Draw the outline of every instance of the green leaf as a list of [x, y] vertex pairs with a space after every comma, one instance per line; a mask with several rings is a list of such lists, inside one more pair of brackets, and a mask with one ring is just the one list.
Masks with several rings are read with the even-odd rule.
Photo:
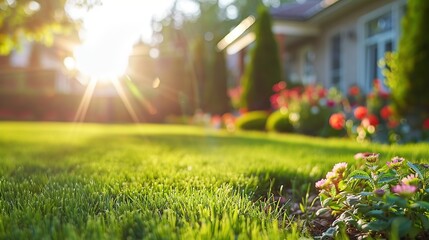
[[419, 207], [424, 209], [428, 211], [429, 211], [429, 202], [423, 201], [417, 201], [416, 204], [418, 204]]
[[380, 184], [385, 184], [393, 181], [397, 179], [395, 175], [390, 173], [386, 173], [388, 174], [383, 174], [379, 177], [378, 182]]
[[429, 230], [429, 220], [427, 216], [423, 214], [417, 214], [418, 218], [419, 217], [422, 224], [424, 230]]
[[342, 191], [346, 189], [347, 188], [347, 184], [343, 181], [341, 181], [338, 183], [338, 187], [340, 191]]
[[363, 230], [368, 231], [381, 231], [387, 229], [389, 225], [389, 223], [385, 221], [381, 220], [377, 220], [373, 221], [363, 225], [362, 228]]
[[411, 220], [404, 217], [397, 217], [395, 218], [394, 218], [391, 225], [392, 231], [392, 232], [396, 230], [399, 235], [399, 237], [403, 237], [407, 235], [411, 229], [412, 223], [412, 221]]
[[423, 175], [422, 174], [418, 168], [417, 166], [412, 163], [408, 161], [407, 164], [416, 174], [418, 174], [421, 179], [423, 179]]
[[354, 171], [350, 173], [348, 177], [351, 179], [360, 179], [369, 180], [371, 179], [369, 175], [369, 174], [364, 171], [360, 170], [354, 170]]
[[359, 193], [361, 196], [370, 196], [374, 194], [373, 192], [363, 192]]
[[391, 205], [394, 205], [395, 204], [399, 206], [400, 207], [406, 208], [407, 206], [407, 201], [404, 199], [398, 196], [392, 195], [388, 195], [386, 198], [387, 203]]
[[356, 204], [360, 202], [361, 198], [362, 197], [358, 196], [350, 195], [352, 196], [348, 196], [346, 199], [347, 204], [351, 206]]
[[384, 213], [384, 211], [380, 210], [372, 210], [366, 213], [368, 216], [375, 217], [379, 219], [381, 218], [383, 219], [385, 218]]
[[330, 211], [330, 209], [328, 208], [323, 208], [319, 209], [316, 213], [316, 216], [319, 216], [324, 214]]
[[323, 237], [326, 237], [324, 236], [328, 237], [333, 238], [335, 234], [337, 231], [337, 227], [331, 227], [329, 228], [322, 234], [322, 239], [324, 239]]
[[327, 198], [322, 202], [322, 206], [324, 206], [324, 207], [329, 205], [332, 201], [332, 198]]

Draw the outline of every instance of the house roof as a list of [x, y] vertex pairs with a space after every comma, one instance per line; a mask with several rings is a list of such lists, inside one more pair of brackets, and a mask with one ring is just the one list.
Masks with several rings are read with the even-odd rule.
[[322, 10], [321, 4], [322, 0], [308, 0], [304, 1], [298, 1], [284, 4], [278, 7], [271, 10], [271, 14], [274, 19], [297, 20], [306, 20], [312, 17], [313, 15]]
[[[270, 12], [273, 19], [273, 31], [277, 34], [282, 34], [288, 36], [286, 44], [290, 44], [301, 38], [317, 36], [320, 30], [320, 26], [327, 22], [338, 19], [357, 8], [375, 0], [296, 0], [282, 5], [276, 8], [272, 8]], [[235, 36], [220, 47], [218, 45], [218, 50], [226, 49], [232, 52], [238, 51], [252, 42], [251, 30], [242, 32], [237, 36]], [[247, 41], [240, 41], [244, 39]]]

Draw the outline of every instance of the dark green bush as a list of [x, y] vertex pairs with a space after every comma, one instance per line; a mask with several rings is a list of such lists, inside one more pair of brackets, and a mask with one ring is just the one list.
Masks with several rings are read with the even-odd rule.
[[400, 114], [404, 117], [418, 114], [429, 115], [429, 94], [426, 93], [429, 88], [429, 73], [428, 69], [429, 63], [429, 35], [427, 31], [427, 24], [429, 21], [429, 1], [421, 0], [411, 0], [407, 2], [407, 11], [402, 21], [402, 31], [399, 45], [397, 63], [397, 74], [394, 73], [394, 77], [389, 80], [389, 84], [392, 90], [392, 96], [396, 107]]
[[243, 84], [243, 91], [241, 101], [241, 105], [249, 111], [268, 110], [271, 108], [270, 98], [273, 93], [272, 86], [281, 80], [281, 67], [277, 43], [274, 37], [272, 30], [271, 18], [268, 11], [265, 7], [261, 6], [258, 10], [258, 18], [256, 24], [255, 35], [256, 33], [255, 45], [250, 54], [250, 60], [247, 66], [242, 80]]
[[254, 112], [249, 112], [239, 117], [236, 121], [236, 126], [238, 129], [247, 130], [261, 130], [261, 131], [265, 130], [265, 128], [267, 120], [269, 114], [267, 112], [263, 111], [252, 111]]
[[266, 128], [268, 131], [283, 132], [291, 132], [293, 131], [293, 127], [289, 120], [289, 116], [288, 112], [279, 110], [280, 111], [276, 111], [269, 115], [268, 120], [267, 118]]

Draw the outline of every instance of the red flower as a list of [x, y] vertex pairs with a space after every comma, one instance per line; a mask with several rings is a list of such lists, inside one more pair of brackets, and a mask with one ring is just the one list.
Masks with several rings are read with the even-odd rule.
[[358, 86], [353, 86], [349, 88], [348, 91], [349, 95], [352, 96], [356, 96], [360, 94], [360, 90]]
[[345, 118], [344, 114], [340, 113], [334, 113], [336, 114], [332, 114], [329, 120], [329, 123], [331, 127], [337, 130], [341, 130], [345, 125]]
[[285, 89], [286, 87], [286, 83], [283, 81], [280, 82], [274, 85], [272, 89], [274, 90], [272, 91], [278, 92]]
[[334, 107], [336, 104], [334, 100], [328, 99], [326, 103], [328, 107]]
[[362, 120], [362, 125], [367, 127], [367, 126], [371, 125], [372, 126], [377, 126], [379, 124], [379, 120], [378, 120], [377, 116], [376, 116], [372, 114], [369, 115], [365, 118]]
[[373, 84], [374, 84], [374, 88], [377, 90], [381, 90], [382, 84], [381, 86], [381, 81], [378, 79], [374, 79]]
[[395, 120], [391, 119], [390, 118], [387, 124], [389, 128], [396, 128], [399, 124], [399, 122]]
[[246, 108], [240, 108], [239, 111], [240, 115], [242, 115], [248, 112], [248, 109]]
[[423, 123], [423, 129], [425, 130], [429, 130], [429, 118], [428, 118], [424, 120]]
[[318, 97], [321, 98], [323, 98], [327, 96], [328, 92], [326, 89], [322, 88], [320, 88], [318, 93]]
[[384, 106], [380, 111], [380, 116], [384, 119], [389, 119], [393, 113], [393, 111], [391, 107], [389, 106]]
[[272, 107], [276, 109], [279, 108], [279, 97], [280, 97], [278, 93], [274, 94], [270, 97], [270, 100]]
[[367, 116], [368, 112], [367, 108], [362, 106], [358, 106], [354, 111], [354, 115], [356, 119], [362, 120], [363, 119]]

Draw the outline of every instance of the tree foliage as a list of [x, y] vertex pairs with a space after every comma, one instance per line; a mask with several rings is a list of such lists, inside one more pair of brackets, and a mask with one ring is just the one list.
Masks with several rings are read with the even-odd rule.
[[392, 93], [395, 104], [400, 113], [404, 116], [417, 113], [421, 113], [429, 115], [429, 95], [427, 92], [429, 88], [429, 73], [428, 69], [429, 63], [429, 35], [427, 32], [427, 23], [429, 23], [429, 1], [423, 0], [408, 0], [407, 11], [402, 21], [402, 35], [400, 41], [397, 60], [395, 68], [397, 74], [391, 76], [389, 83], [392, 89]]
[[76, 0], [72, 1], [62, 0], [11, 0], [0, 2], [0, 55], [7, 55], [14, 49], [19, 48], [23, 39], [25, 38], [43, 43], [48, 45], [52, 43], [55, 34], [78, 27], [78, 21], [74, 21], [66, 10], [66, 7], [88, 8], [100, 2], [93, 0]]
[[272, 30], [271, 18], [266, 7], [261, 6], [258, 11], [258, 19], [257, 19], [255, 32], [256, 36], [255, 45], [251, 52], [249, 64], [246, 67], [245, 73], [242, 80], [243, 85], [242, 106], [243, 107], [250, 111], [257, 110], [266, 110], [271, 109], [270, 98], [273, 93], [272, 88], [273, 85], [281, 80], [281, 67], [277, 43], [274, 37]]

